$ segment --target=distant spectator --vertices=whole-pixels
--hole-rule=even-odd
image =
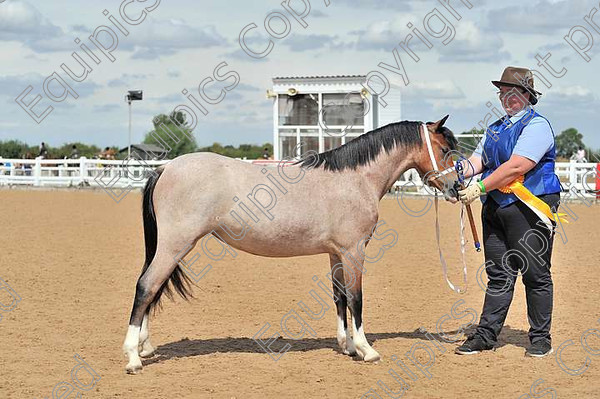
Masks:
[[[100,159],[110,160],[114,160],[115,158],[115,151],[109,147],[105,147],[104,151],[101,152],[99,156]]]
[[[71,159],[79,159],[80,157],[79,151],[78,150],[75,144],[74,146],[73,144],[72,149],[72,150],[69,157]]]
[[[270,157],[269,153],[268,148],[264,148],[263,154],[262,155],[263,159],[267,160],[271,158]]]
[[[31,175],[32,165],[31,163],[25,163],[21,164],[21,169],[26,176],[30,176]],[[28,160],[29,160],[33,159],[33,155],[28,151],[23,157],[23,159]]]
[[[39,155],[37,155],[43,159],[47,159],[48,157],[48,151],[44,142],[42,142],[39,148]]]
[[[586,157],[586,153],[584,148],[580,147],[579,148],[576,155],[576,161],[579,162],[587,162]]]

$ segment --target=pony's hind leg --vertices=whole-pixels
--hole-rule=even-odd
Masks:
[[[347,299],[346,294],[342,288],[344,285],[344,276],[343,269],[341,266],[341,260],[336,254],[330,254],[330,260],[334,297],[334,301],[336,305],[337,313],[337,341],[342,353],[352,356],[356,355],[356,352],[350,332],[347,320]]]
[[[146,311],[142,322],[139,339],[139,356],[143,358],[152,356],[154,354],[155,350],[150,341],[149,326],[149,311]]]
[[[170,255],[171,251],[160,250],[160,245],[155,257],[150,265],[143,275],[138,279],[134,303],[130,319],[127,335],[123,346],[123,350],[127,356],[129,361],[126,367],[127,374],[138,374],[142,369],[142,365],[139,350],[139,345],[144,337],[144,342],[148,341],[147,330],[147,320],[146,323],[146,328],[143,336],[141,331],[145,315],[149,312],[151,305],[155,303],[157,294],[170,277],[177,265],[174,258]]]

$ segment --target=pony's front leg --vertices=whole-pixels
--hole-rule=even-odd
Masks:
[[[380,354],[371,347],[366,338],[363,327],[362,318],[362,292],[360,289],[356,291],[350,291],[353,297],[350,300],[349,309],[350,307],[352,315],[353,341],[354,345],[358,354],[364,361],[371,362],[375,362],[381,359]]]
[[[344,272],[346,284],[346,289],[348,297],[348,306],[352,315],[353,342],[357,353],[364,361],[371,362],[375,362],[381,359],[380,354],[371,347],[366,338],[363,327],[362,312],[362,274],[363,264],[362,257],[351,254],[353,259],[349,259],[349,261],[345,262]]]
[[[336,254],[330,254],[331,274],[332,286],[333,284],[334,301],[336,305],[337,313],[337,339],[338,345],[343,354],[352,356],[356,355],[356,351],[349,328],[347,320],[347,299],[345,291],[343,288],[345,285],[343,267],[341,267],[341,260]]]

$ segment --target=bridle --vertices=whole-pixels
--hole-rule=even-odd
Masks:
[[[444,277],[449,287],[457,293],[462,294],[467,291],[467,269],[465,253],[466,240],[465,239],[465,205],[461,203],[460,221],[461,251],[463,267],[463,276],[464,290],[456,286],[449,280],[447,270],[447,265],[441,248],[440,237],[439,210],[438,199],[438,194],[436,190],[434,200],[436,213],[435,220],[436,239],[437,241],[439,256]],[[453,172],[453,167],[440,172],[438,166],[433,150],[429,133],[424,123],[421,126],[421,127],[425,140],[433,169],[435,178],[436,179],[440,177]]]
[[[421,124],[421,129],[425,138],[425,140],[430,158],[432,165],[433,169],[435,172],[439,172],[438,164],[434,155],[433,149],[428,131],[425,124],[423,124],[425,123]]]

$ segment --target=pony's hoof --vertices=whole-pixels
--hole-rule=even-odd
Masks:
[[[365,356],[364,356],[363,360],[366,362],[373,362],[371,363],[377,362],[382,359],[379,353],[375,351],[372,351]]]
[[[352,357],[357,356],[357,354],[356,350],[353,350],[345,349],[341,352],[344,354]]]
[[[126,366],[126,370],[127,374],[131,374],[133,375],[138,374],[142,372],[142,365],[140,364],[129,364]]]
[[[342,354],[350,356],[356,356],[357,354],[356,349],[352,341],[352,339],[342,338],[338,337],[338,346]]]
[[[155,348],[151,347],[150,347],[142,350],[139,354],[139,356],[143,358],[147,358],[153,356],[155,352]]]

